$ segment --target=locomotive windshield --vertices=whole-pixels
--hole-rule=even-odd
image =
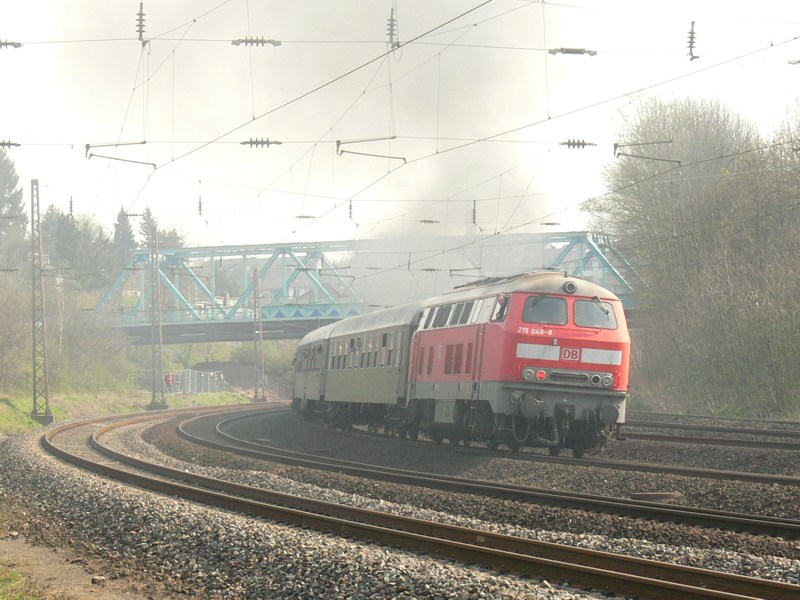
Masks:
[[[527,323],[547,324],[556,325],[566,325],[568,321],[567,303],[564,298],[553,297],[542,295],[535,295],[527,298],[523,309],[522,320]]]
[[[592,300],[576,300],[574,306],[575,322],[577,326],[605,329],[617,329],[617,323],[614,311],[611,305],[596,298]]]

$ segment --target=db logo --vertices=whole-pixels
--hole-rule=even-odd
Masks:
[[[561,348],[561,360],[568,361],[580,361],[580,349],[572,348]]]

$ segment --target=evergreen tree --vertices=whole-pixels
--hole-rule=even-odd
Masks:
[[[121,206],[114,229],[112,248],[112,264],[115,270],[119,271],[129,265],[131,258],[131,253],[136,247],[136,242],[129,215]]]
[[[140,248],[155,249],[158,230],[158,223],[150,208],[148,207],[145,209],[140,222],[139,233],[141,239]]]
[[[0,149],[0,244],[10,239],[18,241],[24,239],[28,224],[28,218],[25,208],[25,203],[22,197],[22,188],[18,187],[19,178],[12,162],[5,150]]]
[[[139,233],[142,239],[141,248],[147,248],[151,249],[155,248],[156,242],[156,234],[158,237],[158,244],[159,248],[176,248],[183,247],[184,241],[182,237],[174,228],[169,231],[158,229],[158,222],[151,209],[147,207],[142,215],[142,219],[140,224]]]
[[[19,180],[14,167],[5,150],[0,149],[0,242],[4,241],[12,231],[23,235],[27,227],[28,221],[24,204],[22,188],[18,187]]]

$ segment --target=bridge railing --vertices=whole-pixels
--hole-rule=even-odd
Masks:
[[[334,319],[366,313],[366,304],[359,302],[354,303],[320,304],[291,304],[261,307],[261,321],[271,321],[309,319]],[[161,321],[163,325],[215,322],[253,322],[257,320],[255,311],[250,307],[239,307],[223,311],[213,308],[202,308],[190,313],[180,309],[168,308],[162,310]],[[146,325],[154,322],[154,312],[147,310],[121,310],[110,314],[111,325],[118,326]]]

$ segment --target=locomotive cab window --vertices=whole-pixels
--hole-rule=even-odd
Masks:
[[[495,304],[494,310],[492,314],[491,320],[495,322],[500,322],[504,320],[507,314],[509,298],[503,294],[499,294],[496,299]]]
[[[598,298],[590,300],[576,300],[574,307],[575,322],[577,326],[604,329],[617,329],[617,322],[613,307],[611,304],[602,301]]]
[[[567,303],[565,299],[561,298],[543,295],[534,295],[527,298],[523,309],[522,320],[527,323],[558,325],[566,325],[568,321],[568,314]]]

